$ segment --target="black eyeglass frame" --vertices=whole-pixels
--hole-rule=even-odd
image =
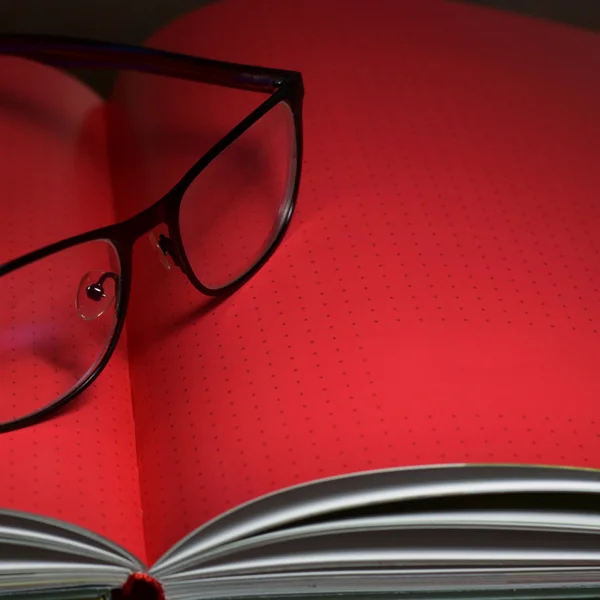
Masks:
[[[0,265],[0,277],[53,254],[86,242],[102,240],[111,242],[119,257],[121,271],[116,298],[116,322],[113,334],[99,362],[76,386],[65,395],[35,412],[0,425],[0,434],[39,423],[63,407],[91,385],[107,365],[115,349],[123,329],[131,288],[133,246],[138,239],[160,225],[167,225],[169,237],[161,248],[183,272],[198,291],[208,296],[226,295],[245,283],[266,263],[283,239],[295,208],[300,182],[302,162],[302,110],[304,91],[302,76],[300,72],[233,63],[175,53],[157,49],[75,38],[43,35],[0,35],[0,54],[30,59],[57,67],[114,69],[147,73],[211,84],[242,90],[269,93],[269,97],[239,123],[194,164],[173,188],[148,208],[123,222],[86,232],[54,243]],[[282,218],[280,228],[260,259],[247,271],[226,286],[216,289],[205,286],[196,276],[185,254],[179,226],[179,210],[185,191],[207,165],[270,110],[282,102],[286,102],[292,113],[295,131],[295,155],[287,208]]]

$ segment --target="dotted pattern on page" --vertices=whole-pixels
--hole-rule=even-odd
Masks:
[[[4,262],[58,240],[114,222],[107,151],[105,110],[101,99],[78,82],[46,66],[12,57],[0,57],[0,151],[1,211],[0,260]],[[57,417],[38,426],[0,435],[0,506],[54,517],[87,527],[112,539],[144,559],[145,547],[142,525],[135,439],[125,338],[99,380]],[[75,334],[83,322],[75,312],[76,285],[86,269],[78,261],[79,251],[66,254],[66,260],[48,261],[59,268],[44,273],[43,262],[38,269],[22,269],[18,287],[2,285],[0,304],[0,418],[12,418],[17,410],[38,408],[37,393],[46,402],[59,369],[41,355],[31,361],[26,378],[23,369],[13,370],[11,346],[30,334],[34,342],[41,326],[49,327],[61,340],[89,341]],[[78,360],[87,348],[76,343],[64,353],[67,360]],[[32,324],[25,333],[14,326],[15,306],[19,307],[23,325]],[[50,308],[60,305],[53,300],[63,297],[63,310],[68,319],[57,318]],[[37,339],[52,339],[47,332]],[[31,321],[27,321],[27,308],[31,311]]]
[[[211,5],[176,22],[152,39],[152,45],[204,56],[300,70],[305,76],[305,157],[302,186],[292,227],[280,250],[250,284],[222,303],[205,302],[178,271],[164,272],[148,242],[138,247],[130,326],[131,373],[141,466],[142,497],[149,554],[152,558],[203,521],[257,495],[310,479],[365,469],[442,462],[518,462],[600,466],[599,288],[600,86],[598,79],[600,40],[594,34],[451,2],[371,2],[233,0]],[[144,157],[120,202],[124,214],[137,210],[167,190],[203,148],[246,115],[260,101],[242,93],[140,77],[122,81],[123,107],[129,103],[130,126]]]
[[[259,274],[230,298],[215,302],[200,295],[177,269],[165,271],[147,239],[135,248],[133,289],[125,338],[106,372],[68,411],[44,425],[0,437],[1,505],[56,516],[96,530],[152,562],[174,542],[207,520],[251,498],[298,482],[365,469],[445,462],[511,462],[600,467],[599,278],[600,38],[588,32],[451,2],[292,0],[223,0],[181,18],[157,34],[150,44],[209,57],[300,70],[305,78],[305,159],[297,212],[282,246]],[[119,79],[114,100],[104,112],[96,98],[71,89],[54,88],[60,117],[18,129],[12,117],[0,120],[5,136],[20,136],[21,143],[6,151],[4,181],[18,165],[20,176],[4,192],[13,195],[8,230],[23,226],[23,234],[10,237],[9,255],[115,220],[107,200],[109,171],[115,188],[116,218],[123,219],[160,198],[207,149],[260,102],[264,96],[129,73]],[[29,165],[48,164],[48,171],[21,169],[27,159]],[[51,105],[55,95],[27,94]],[[112,139],[105,141],[103,118],[111,124]]]

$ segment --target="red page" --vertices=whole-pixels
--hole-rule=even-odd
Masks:
[[[0,256],[2,263],[52,242],[115,222],[109,165],[104,102],[85,86],[63,72],[25,60],[5,56],[0,59],[0,178],[2,182]],[[125,338],[96,383],[59,415],[43,424],[0,436],[0,506],[55,517],[86,527],[111,539],[144,558],[145,550],[141,518],[135,437]],[[49,394],[55,385],[63,386],[62,376],[84,359],[97,331],[75,313],[76,285],[87,270],[86,261],[90,256],[85,249],[75,249],[3,277],[0,301],[0,416],[4,421],[37,407],[24,405],[34,402],[39,392]],[[31,343],[52,343],[58,340],[71,340],[73,345],[31,355]],[[18,360],[20,377],[13,377],[13,361]],[[23,377],[23,365],[28,365],[27,377]]]
[[[177,270],[165,273],[146,241],[138,247],[132,309],[129,314],[131,367],[148,557],[153,559],[202,522],[260,494],[310,479],[365,469],[442,462],[512,462],[600,467],[599,281],[600,87],[597,76],[600,41],[595,34],[451,2],[336,2],[332,0],[230,0],[208,6],[173,23],[150,41],[151,45],[215,58],[300,70],[305,78],[305,160],[296,216],[283,245],[251,283],[220,304],[208,303]],[[119,210],[130,213],[163,195],[206,148],[258,102],[203,86],[143,76],[125,76],[117,93],[123,135],[122,155],[139,150],[136,169],[118,178]]]

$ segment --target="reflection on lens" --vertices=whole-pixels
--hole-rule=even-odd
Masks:
[[[90,374],[102,358],[115,331],[120,271],[118,255],[113,245],[109,241],[97,240],[63,250],[4,276],[0,280],[0,420],[2,424],[31,414],[57,401],[68,393]]]
[[[289,217],[296,169],[295,134],[292,112],[287,103],[282,102],[274,107],[229,146],[206,167],[185,192],[180,209],[180,228],[184,251],[198,280],[208,288],[217,289],[230,284],[251,269],[267,252]]]

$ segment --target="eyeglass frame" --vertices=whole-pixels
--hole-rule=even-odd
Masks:
[[[0,54],[34,60],[55,67],[113,69],[146,73],[216,85],[240,90],[270,93],[269,97],[240,122],[196,162],[166,194],[150,206],[127,220],[70,237],[33,251],[0,265],[0,278],[18,269],[56,253],[90,241],[106,240],[112,243],[120,261],[120,271],[115,310],[116,324],[100,361],[75,387],[62,397],[32,413],[0,425],[0,434],[40,423],[72,401],[93,383],[110,361],[123,330],[131,288],[133,247],[138,239],[160,225],[166,225],[169,234],[167,247],[160,247],[163,253],[171,258],[197,290],[207,296],[227,295],[240,287],[256,274],[270,258],[285,236],[295,209],[301,177],[303,145],[302,111],[304,90],[301,72],[249,65],[199,57],[147,47],[52,35],[18,35],[0,34]],[[179,212],[185,191],[207,166],[256,122],[281,102],[287,103],[292,113],[295,132],[295,148],[293,182],[279,230],[257,262],[231,283],[216,289],[205,286],[196,276],[186,256],[179,225]]]

